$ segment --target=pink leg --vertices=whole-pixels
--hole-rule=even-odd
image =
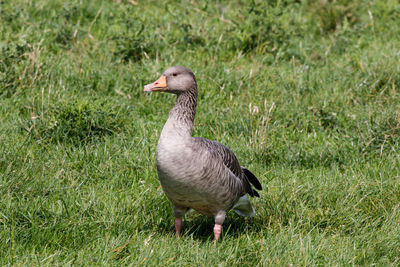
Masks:
[[[176,217],[175,220],[175,226],[176,232],[176,236],[179,237],[181,236],[182,221],[182,217]]]
[[[220,224],[215,224],[214,229],[214,235],[215,237],[214,242],[214,246],[216,246],[216,244],[219,238],[222,231],[222,225]]]

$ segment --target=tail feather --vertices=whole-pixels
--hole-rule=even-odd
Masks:
[[[262,188],[261,184],[256,176],[251,172],[247,169],[243,167],[242,168],[243,170],[250,183],[257,189],[260,190],[262,190]]]
[[[234,205],[233,209],[237,214],[241,216],[252,217],[255,215],[255,212],[253,207],[247,195],[248,194],[246,194],[239,198],[238,202]]]
[[[251,196],[252,197],[260,197],[259,193],[254,189],[250,186],[250,187],[247,192],[247,194]]]

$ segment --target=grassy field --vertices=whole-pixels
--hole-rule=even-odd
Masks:
[[[275,0],[265,1],[196,1],[121,1],[2,0],[0,4],[0,266],[43,265],[100,265],[257,266],[301,266],[400,265],[400,4],[397,0],[379,1],[322,0],[316,1]],[[197,76],[199,87],[199,104],[194,135],[220,141],[232,149],[242,163],[259,177],[264,187],[260,198],[253,200],[257,216],[248,220],[230,212],[225,222],[222,238],[216,249],[212,247],[213,220],[193,212],[184,218],[183,238],[175,239],[172,210],[159,184],[155,167],[156,144],[162,127],[175,100],[171,94],[143,94],[143,85],[154,81],[168,66],[183,65],[191,68]]]

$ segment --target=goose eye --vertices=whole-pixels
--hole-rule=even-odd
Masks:
[[[173,73],[172,76],[177,76],[177,73]]]

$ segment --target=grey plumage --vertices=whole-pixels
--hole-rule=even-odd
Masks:
[[[162,187],[166,195],[172,203],[176,219],[175,224],[179,236],[182,216],[191,208],[205,215],[214,216],[216,223],[214,230],[216,241],[219,237],[217,225],[221,225],[225,217],[225,213],[231,209],[237,204],[240,215],[253,216],[254,210],[245,194],[252,196],[260,196],[252,185],[258,190],[262,189],[260,182],[251,172],[241,166],[233,152],[223,145],[217,142],[198,137],[192,137],[192,132],[197,102],[197,86],[195,77],[191,70],[184,67],[176,66],[168,69],[155,83],[146,85],[145,91],[163,91],[177,94],[176,104],[171,110],[167,121],[161,133],[157,148],[157,170]]]

